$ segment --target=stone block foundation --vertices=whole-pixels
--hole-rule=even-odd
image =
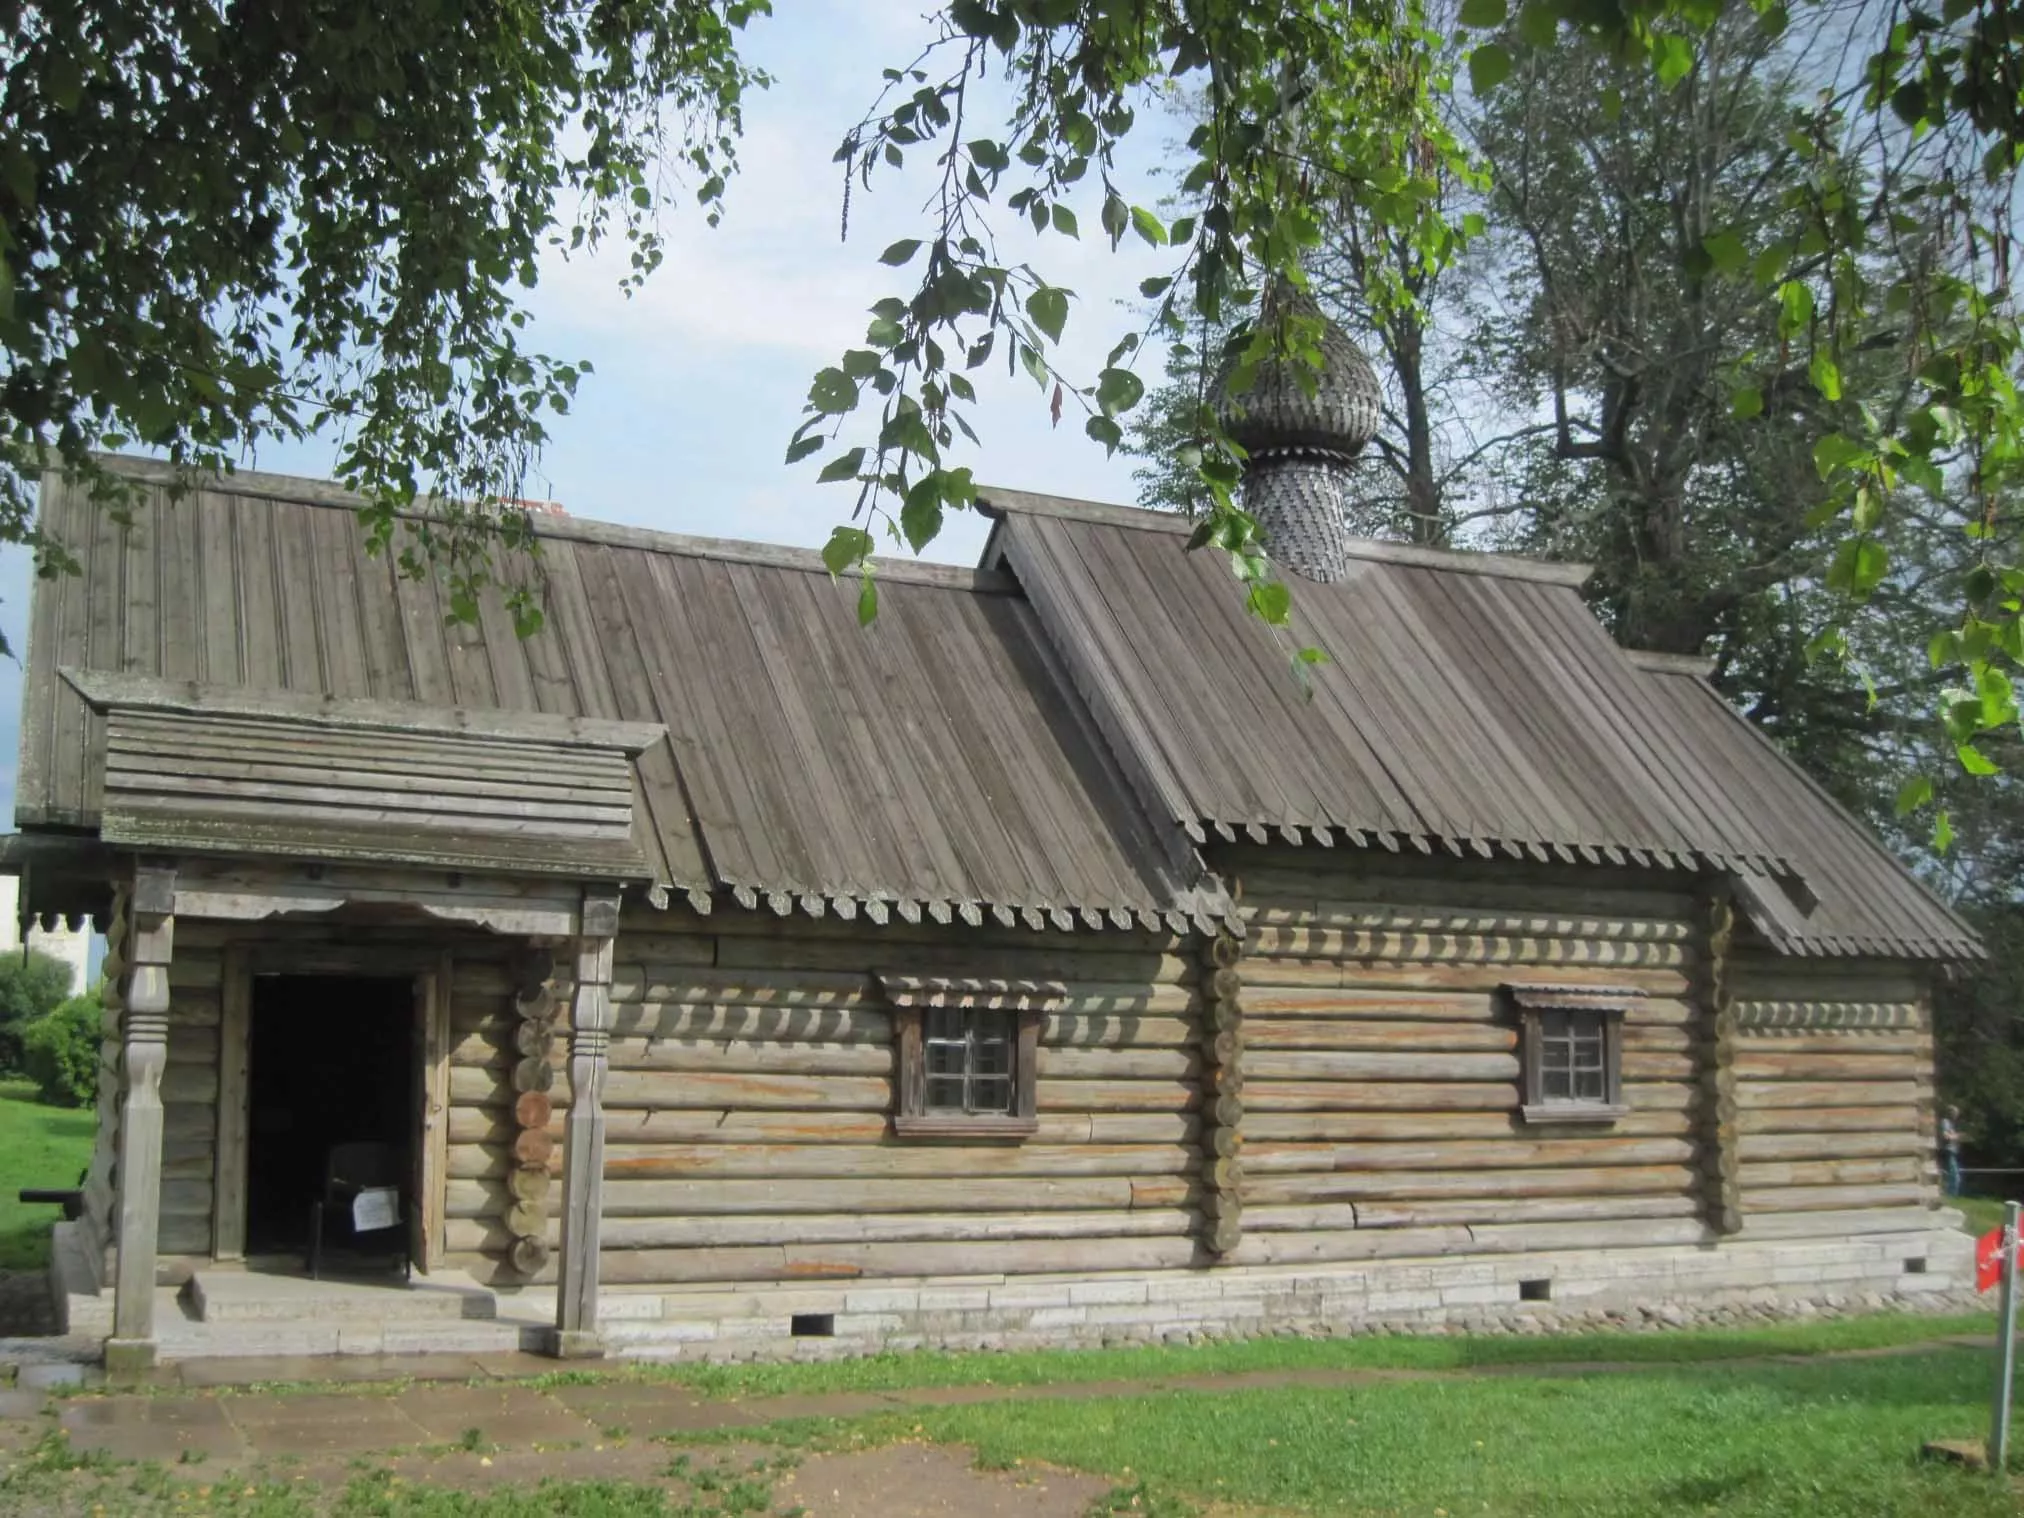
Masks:
[[[1382,1332],[1544,1332],[1625,1324],[1685,1325],[1891,1307],[1943,1309],[1972,1298],[1973,1241],[1940,1223],[1932,1228],[1834,1239],[1749,1242],[1137,1274],[938,1278],[833,1283],[745,1284],[607,1292],[601,1300],[602,1334],[609,1354],[638,1358],[728,1360],[818,1358],[924,1347],[1001,1350],[1176,1342],[1282,1334],[1321,1336]]]

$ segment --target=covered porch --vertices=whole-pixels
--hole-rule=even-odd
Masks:
[[[97,1142],[80,1219],[63,1226],[54,1265],[71,1332],[102,1333],[108,1374],[133,1374],[163,1359],[222,1354],[404,1353],[435,1347],[600,1354],[596,1305],[610,987],[622,889],[653,880],[635,816],[634,756],[662,735],[657,726],[235,691],[65,671],[105,730],[98,837],[35,835],[16,851],[28,910],[92,911],[106,926],[105,1031]],[[322,1275],[308,1278],[327,1224]]]

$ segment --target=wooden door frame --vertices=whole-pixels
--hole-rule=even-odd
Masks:
[[[450,1013],[454,951],[413,945],[311,945],[251,941],[228,944],[223,951],[218,1099],[212,1229],[212,1259],[241,1262],[245,1257],[249,1152],[250,1042],[254,981],[264,975],[411,980],[421,1035],[421,1099],[415,1129],[421,1250],[414,1264],[425,1273],[442,1264],[448,1140]]]

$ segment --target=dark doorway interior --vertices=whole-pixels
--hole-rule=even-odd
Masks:
[[[252,1003],[249,1093],[247,1254],[303,1254],[309,1240],[311,1206],[323,1192],[330,1151],[336,1145],[370,1143],[391,1145],[405,1198],[410,1192],[418,1114],[414,987],[409,979],[279,975],[255,977]]]

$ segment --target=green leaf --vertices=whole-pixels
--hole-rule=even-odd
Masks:
[[[1520,9],[1517,28],[1519,35],[1524,42],[1535,48],[1545,48],[1553,45],[1557,39],[1560,16],[1557,7],[1546,0],[1528,0]]]
[[[1731,393],[1731,410],[1735,419],[1745,421],[1756,418],[1763,413],[1765,404],[1761,388],[1745,384]]]
[[[1888,555],[1882,544],[1870,538],[1853,538],[1842,543],[1830,568],[1828,577],[1830,586],[1858,597],[1866,596],[1881,582],[1888,568]]]
[[[1842,394],[1841,373],[1830,352],[1824,348],[1815,349],[1810,366],[1810,378],[1816,390],[1829,402],[1839,401]]]
[[[818,483],[828,483],[854,478],[862,470],[866,449],[859,445],[829,462],[818,475]]]
[[[1933,782],[1929,776],[1917,775],[1907,780],[1898,790],[1895,802],[1896,816],[1903,817],[1932,801],[1934,794]]]
[[[1788,280],[1779,287],[1781,310],[1779,328],[1781,336],[1788,339],[1798,336],[1809,327],[1814,311],[1814,302],[1811,289],[1803,281]]]
[[[1486,95],[1510,75],[1512,64],[1511,55],[1501,46],[1493,41],[1477,46],[1469,55],[1469,67],[1471,90],[1478,95]]]
[[[1824,481],[1840,470],[1857,468],[1866,464],[1873,456],[1860,442],[1840,433],[1831,433],[1821,436],[1814,448],[1814,462],[1820,478]]]
[[[1089,417],[1085,423],[1085,432],[1092,439],[1104,445],[1107,451],[1113,453],[1122,445],[1124,438],[1122,429],[1116,421],[1108,415],[1100,414]]]
[[[862,562],[870,556],[874,545],[871,535],[862,529],[849,526],[837,526],[821,552],[822,560],[832,576],[839,576],[847,569]]]
[[[1977,748],[1973,744],[1961,743],[1956,746],[1957,757],[1962,767],[1969,775],[1986,776],[1998,773],[1998,766]]]
[[[902,239],[888,246],[880,256],[880,263],[891,266],[903,266],[914,257],[922,245],[921,239]]]
[[[1270,626],[1283,626],[1289,621],[1292,601],[1290,591],[1284,583],[1276,580],[1258,580],[1251,585],[1247,598],[1248,610]]]
[[[1943,854],[1949,851],[1956,836],[1952,826],[1949,813],[1943,809],[1936,816],[1933,832],[1933,845],[1936,851]]]
[[[1068,312],[1067,291],[1057,287],[1043,286],[1031,293],[1026,303],[1026,311],[1037,327],[1052,341],[1060,342]]]
[[[874,579],[868,573],[862,577],[856,608],[857,621],[861,627],[869,626],[878,616],[878,595]]]
[[[1459,21],[1463,26],[1479,30],[1492,30],[1504,24],[1508,14],[1507,0],[1463,0],[1459,10]]]
[[[1144,394],[1144,382],[1131,370],[1113,367],[1101,371],[1097,388],[1097,400],[1105,415],[1113,415],[1129,410],[1137,404]]]
[[[1726,273],[1742,268],[1749,260],[1748,248],[1735,232],[1724,229],[1711,234],[1701,242],[1701,249],[1714,269]]]
[[[1054,230],[1072,238],[1079,238],[1076,219],[1072,211],[1064,204],[1056,201],[1051,208],[1051,219]]]
[[[938,476],[930,474],[914,484],[907,492],[903,500],[900,515],[901,530],[916,555],[940,533],[943,519],[943,507]]]
[[[795,439],[791,442],[786,454],[786,463],[792,465],[818,451],[824,444],[825,440],[819,432]]]
[[[820,371],[813,382],[809,394],[809,404],[818,413],[824,415],[838,415],[852,410],[858,402],[858,386],[841,368],[830,367]]]
[[[1132,226],[1146,243],[1155,247],[1167,245],[1168,240],[1167,230],[1158,217],[1144,208],[1133,206],[1130,212]]]
[[[1651,39],[1650,48],[1654,69],[1662,87],[1669,90],[1680,82],[1692,71],[1695,61],[1692,46],[1686,37],[1673,33],[1655,34]]]

